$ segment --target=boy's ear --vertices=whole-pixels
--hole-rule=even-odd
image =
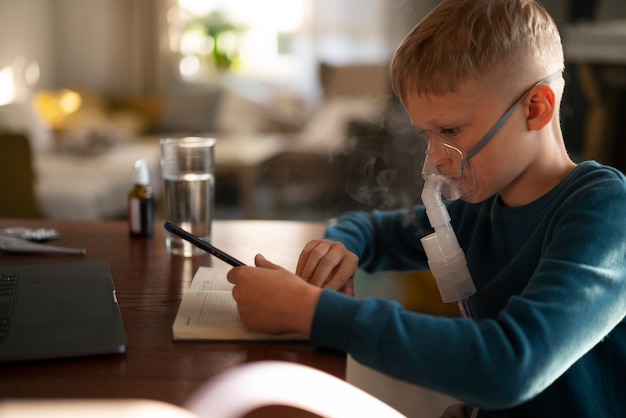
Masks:
[[[555,107],[556,100],[554,92],[550,86],[546,84],[541,84],[534,87],[528,96],[528,104],[527,125],[529,130],[540,130],[550,122],[556,110]]]

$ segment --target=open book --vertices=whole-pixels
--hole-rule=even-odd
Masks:
[[[240,319],[235,301],[232,296],[233,285],[226,280],[227,269],[200,267],[194,276],[191,285],[185,292],[173,325],[173,340],[299,340],[306,339],[304,335],[294,334],[272,335],[252,332],[246,329]]]

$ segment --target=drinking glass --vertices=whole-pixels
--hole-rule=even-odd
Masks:
[[[161,140],[161,165],[164,184],[164,211],[166,219],[187,231],[207,241],[211,241],[211,227],[214,210],[214,147],[216,142],[215,138],[195,137],[185,137],[181,138],[165,138]],[[168,232],[166,240],[167,249],[170,254],[179,255],[187,257],[203,253],[203,251],[184,240]]]

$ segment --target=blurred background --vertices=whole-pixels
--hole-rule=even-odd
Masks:
[[[1,216],[65,219],[118,219],[126,217],[126,196],[132,185],[132,162],[143,157],[149,162],[153,190],[160,196],[159,139],[168,136],[211,136],[216,138],[216,218],[324,220],[351,209],[392,208],[419,202],[421,161],[424,149],[388,86],[388,63],[399,41],[438,1],[427,0],[0,0],[0,177]],[[625,169],[623,92],[626,87],[626,4],[620,0],[581,1],[547,0],[542,2],[561,27],[567,60],[566,77],[568,84],[562,118],[568,147],[575,159],[593,159]]]

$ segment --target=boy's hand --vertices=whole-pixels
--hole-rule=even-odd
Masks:
[[[227,279],[236,286],[232,290],[233,297],[237,303],[240,316],[244,326],[252,331],[275,334],[288,333],[298,333],[309,336],[315,309],[321,293],[321,289],[310,285],[294,274],[279,266],[272,263],[259,254],[255,258],[256,267],[246,266],[233,268],[228,272]]]
[[[306,244],[299,258],[296,270],[296,274],[308,282],[319,287],[325,287],[340,291],[350,296],[354,296],[354,276],[358,266],[358,257],[353,253],[347,250],[342,243],[328,240],[312,240]]]

